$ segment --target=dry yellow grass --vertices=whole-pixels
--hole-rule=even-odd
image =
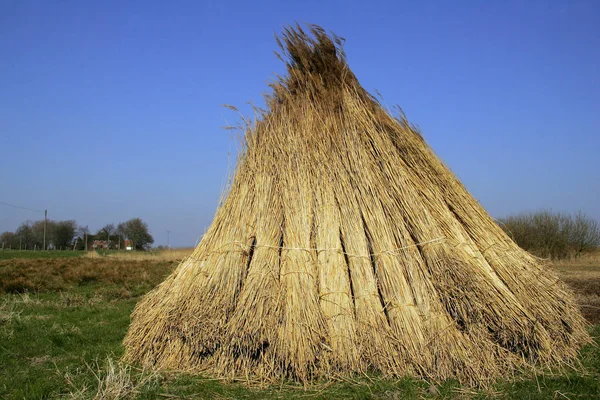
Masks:
[[[90,251],[85,254],[85,257],[92,258],[100,258],[107,257],[111,259],[128,260],[136,260],[140,261],[144,260],[157,261],[178,261],[180,262],[191,255],[194,249],[192,248],[176,248],[176,249],[156,251],[121,251],[114,253],[109,253],[105,256],[95,251]]]
[[[412,375],[438,380],[453,378],[472,384],[507,375],[518,367],[562,365],[576,358],[579,347],[590,341],[583,318],[569,292],[548,268],[517,246],[496,224],[445,165],[437,158],[414,127],[402,116],[394,118],[363,88],[348,67],[339,39],[313,26],[307,34],[299,27],[287,29],[279,39],[286,61],[287,75],[271,85],[274,92],[267,97],[267,110],[257,110],[258,120],[245,126],[246,151],[240,156],[231,188],[198,248],[158,287],[137,304],[125,342],[125,360],[165,369],[205,371],[220,377],[243,377],[270,381],[290,378],[305,382],[333,376],[342,377],[374,370],[390,376]]]
[[[596,252],[585,253],[579,257],[553,261],[552,266],[557,270],[563,272],[568,272],[579,271],[589,269],[593,270],[597,270],[600,265],[600,250],[594,251]]]
[[[166,275],[173,271],[176,261],[154,260],[123,260],[107,257],[93,259],[82,257],[60,259],[26,259],[0,260],[0,292],[13,293],[59,291],[65,290],[72,286],[96,282],[107,283],[113,283],[128,287],[144,284],[154,286],[163,280]]]
[[[580,307],[585,318],[591,323],[595,324],[600,323],[600,251],[573,259],[553,262],[552,266],[557,272],[559,277],[571,287],[573,288],[575,299]]]

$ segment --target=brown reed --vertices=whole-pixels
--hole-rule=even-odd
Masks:
[[[402,116],[394,118],[360,84],[347,65],[341,39],[316,26],[287,28],[278,40],[288,73],[272,84],[266,110],[258,110],[258,120],[245,126],[246,149],[239,159],[230,190],[199,246],[172,275],[137,304],[125,342],[125,360],[164,369],[207,372],[219,377],[251,377],[268,382],[286,378],[307,382],[331,376],[347,376],[373,370],[389,376],[413,375],[436,380],[456,378],[465,383],[479,384],[524,367],[567,365],[577,356],[579,348],[590,340],[583,319],[568,290],[549,269],[512,242],[444,164],[437,158],[416,129]]]

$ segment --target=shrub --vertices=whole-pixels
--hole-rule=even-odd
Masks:
[[[540,257],[558,259],[570,257],[576,257],[586,252],[592,251],[600,246],[600,228],[597,222],[580,212],[575,215],[556,213],[549,211],[540,211],[534,213],[513,215],[499,220],[500,225],[511,238],[522,248]]]

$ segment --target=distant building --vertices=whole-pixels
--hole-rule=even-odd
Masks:
[[[93,249],[108,249],[109,247],[109,242],[105,240],[94,240],[91,244]]]
[[[133,242],[131,240],[127,239],[125,239],[123,243],[125,250],[133,250]]]

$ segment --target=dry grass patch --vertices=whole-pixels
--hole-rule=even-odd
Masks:
[[[0,305],[0,329],[10,324],[15,320],[21,317],[20,316],[21,312],[16,310],[13,302],[9,302],[6,298]]]
[[[585,270],[587,268],[597,269],[600,268],[600,250],[596,250],[596,251],[584,254],[578,257],[574,257],[566,259],[553,261],[552,266],[556,269],[562,271],[576,270],[581,269]]]
[[[176,266],[168,261],[157,261],[120,260],[106,257],[102,258],[38,259],[34,260],[28,259],[0,260],[0,292],[13,293],[42,292],[63,290],[73,286],[78,286],[94,283],[112,283],[129,287],[137,285],[156,286]]]
[[[141,387],[152,383],[160,378],[156,373],[141,371],[132,371],[131,367],[114,361],[111,357],[107,357],[103,366],[94,368],[86,364],[87,369],[93,374],[97,382],[97,386],[93,392],[88,386],[78,387],[73,383],[73,379],[69,374],[65,374],[64,378],[71,387],[68,399],[81,399],[106,400],[129,399],[136,398],[139,393]]]
[[[41,355],[43,356],[33,357],[32,357],[28,359],[31,365],[34,366],[40,365],[50,361],[51,359],[51,357],[47,355]]]
[[[600,251],[591,254],[569,260],[565,260],[553,263],[553,267],[563,281],[573,289],[577,303],[580,307],[585,318],[591,323],[595,324],[600,323]]]
[[[180,262],[191,255],[194,249],[192,248],[176,248],[178,249],[154,251],[128,251],[108,252],[105,256],[100,252],[92,251],[85,254],[85,258],[102,258],[107,257],[113,259],[140,261],[175,261]]]

